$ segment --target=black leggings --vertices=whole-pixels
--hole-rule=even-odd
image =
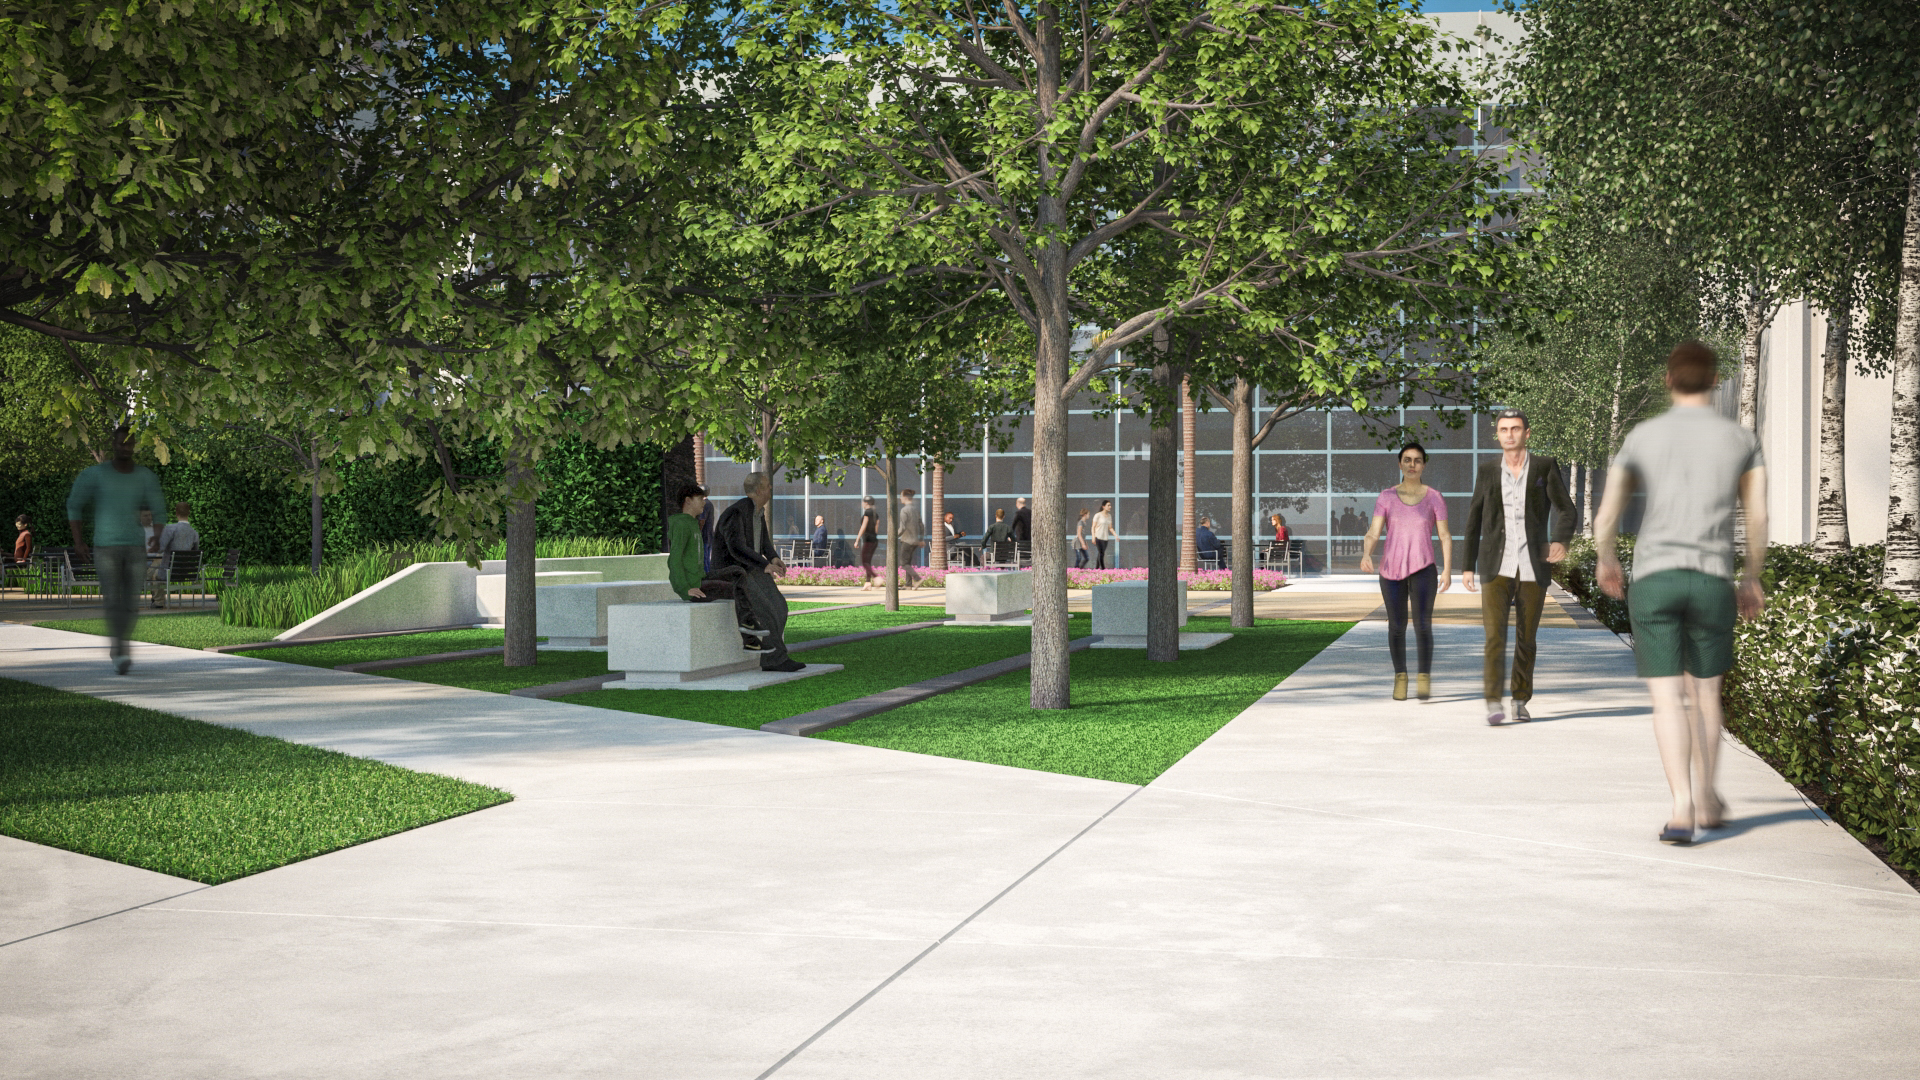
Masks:
[[[1418,651],[1418,673],[1430,675],[1433,652],[1432,615],[1438,580],[1437,566],[1430,564],[1399,581],[1381,577],[1380,585],[1389,621],[1388,642],[1395,673],[1403,674],[1407,672],[1405,634],[1409,618],[1409,600]]]
[[[1097,552],[1095,563],[1095,569],[1107,569],[1106,559],[1109,541],[1106,539],[1096,539],[1094,542],[1096,546]]]

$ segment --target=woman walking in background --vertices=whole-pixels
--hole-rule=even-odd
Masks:
[[[905,588],[917,590],[919,582],[915,569],[915,562],[919,548],[923,542],[922,528],[915,499],[917,492],[913,489],[903,489],[900,493],[900,502],[898,510],[898,523],[899,537],[897,551],[900,566],[905,578]]]
[[[1108,545],[1116,533],[1111,500],[1103,500],[1097,513],[1092,517],[1091,534],[1096,550],[1095,569],[1107,569],[1107,555]]]
[[[1075,569],[1085,569],[1089,555],[1088,546],[1088,530],[1091,513],[1087,509],[1081,508],[1075,528]]]
[[[1385,527],[1386,543],[1378,571],[1389,622],[1388,642],[1395,673],[1393,700],[1406,700],[1408,679],[1404,635],[1411,615],[1417,642],[1417,697],[1426,701],[1431,695],[1430,675],[1433,649],[1432,614],[1436,593],[1447,591],[1451,582],[1451,547],[1444,499],[1422,481],[1427,454],[1421,443],[1407,443],[1399,452],[1400,484],[1379,493],[1363,545],[1361,572],[1374,573],[1373,550]],[[1437,531],[1445,565],[1436,571],[1431,540]]]
[[[877,532],[878,519],[871,495],[862,498],[862,514],[854,542],[858,551],[863,580],[862,591],[872,590],[875,571],[872,565],[872,558],[877,546],[878,537]]]

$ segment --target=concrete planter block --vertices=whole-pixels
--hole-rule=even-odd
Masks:
[[[485,563],[475,580],[475,604],[478,615],[476,621],[497,625],[503,621],[505,612],[505,579],[504,566],[500,572],[488,572]],[[535,575],[536,600],[540,586],[583,584],[603,581],[603,574],[598,571],[537,571]]]
[[[535,558],[536,571],[598,571],[604,581],[646,581],[665,580],[669,578],[668,555],[664,553],[659,554],[550,558]],[[505,569],[505,560],[486,560],[481,563],[479,574],[502,574]]]
[[[605,648],[608,640],[607,612],[610,606],[624,604],[680,602],[667,581],[632,581],[571,584],[551,584],[535,589],[537,632],[548,639],[543,648],[558,650],[584,650]]]
[[[670,602],[619,604],[606,608],[609,671],[627,671],[629,681],[648,684],[692,682],[734,672],[758,670],[760,655],[743,649],[732,603],[687,603],[676,599]]]
[[[988,623],[1008,621],[1024,617],[1032,605],[1033,589],[1031,571],[1024,571],[952,573],[947,577],[945,587],[946,611],[958,623]]]
[[[1145,649],[1147,644],[1147,581],[1142,580],[1119,582],[1094,586],[1092,590],[1092,629],[1096,639],[1092,648],[1122,648]],[[1179,647],[1182,651],[1207,648],[1233,637],[1226,633],[1183,633],[1179,634]],[[1178,608],[1177,625],[1185,626],[1188,619],[1186,584],[1182,582],[1177,586]]]

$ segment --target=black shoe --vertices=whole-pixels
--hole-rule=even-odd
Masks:
[[[804,669],[807,665],[799,661],[789,658],[780,664],[762,667],[762,671],[787,673],[796,672]]]
[[[766,647],[758,638],[742,633],[742,648],[747,651],[752,651],[756,652],[765,651]]]
[[[742,622],[738,627],[739,632],[744,636],[757,638],[765,636],[770,632]]]

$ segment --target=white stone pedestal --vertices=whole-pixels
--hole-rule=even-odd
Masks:
[[[946,611],[957,624],[1005,623],[1025,619],[1032,604],[1033,591],[1031,570],[1014,571],[949,573],[945,580]]]
[[[697,681],[735,672],[759,670],[760,655],[743,649],[733,604],[729,602],[689,603],[675,599],[669,602],[612,605],[606,609],[609,671],[627,671],[629,681],[638,678],[649,685],[665,685]]]
[[[475,599],[480,624],[499,625],[503,623],[505,611],[505,573],[482,573],[475,578]],[[535,573],[536,601],[540,587],[567,584],[577,584],[601,582],[604,575],[598,571],[540,571]]]
[[[541,648],[562,651],[604,651],[608,641],[608,610],[611,605],[680,602],[667,581],[625,581],[548,585],[536,589],[537,632],[548,639]]]
[[[1147,645],[1147,581],[1137,580],[1097,585],[1092,588],[1092,632],[1096,639],[1092,648],[1123,648],[1144,649]],[[1205,649],[1231,638],[1229,633],[1182,633],[1179,646],[1183,650]],[[1175,590],[1177,598],[1177,625],[1184,626],[1188,620],[1186,583],[1181,582]]]

